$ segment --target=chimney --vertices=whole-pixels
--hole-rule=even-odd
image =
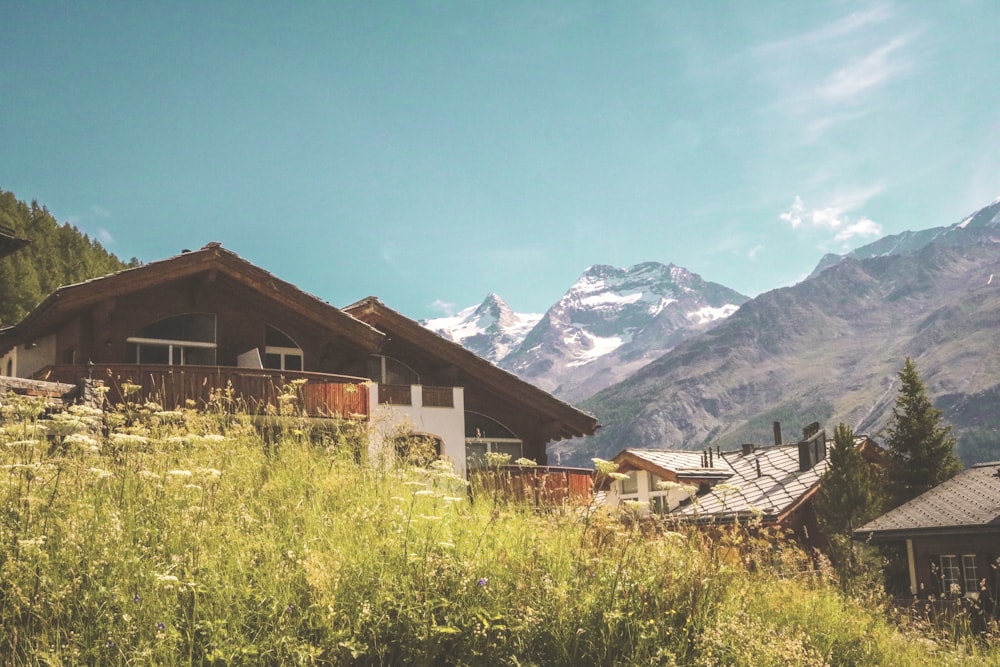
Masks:
[[[826,444],[825,431],[821,430],[817,422],[806,427],[803,431],[805,437],[802,441],[798,443],[799,465],[799,471],[804,472],[810,469],[818,463],[826,458]]]
[[[775,446],[782,446],[782,440],[781,425],[780,421],[774,421],[773,426],[774,442]]]
[[[752,443],[745,443],[741,445],[742,449],[742,453],[744,456],[749,455],[753,453],[755,448]]]
[[[758,478],[762,477],[761,467],[759,458],[755,461],[756,465],[756,473]]]

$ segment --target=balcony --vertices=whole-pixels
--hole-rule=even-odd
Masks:
[[[282,403],[292,407],[296,414],[314,417],[365,419],[369,416],[369,395],[364,378],[309,372],[210,366],[172,365],[98,364],[91,367],[79,365],[56,365],[47,367],[37,374],[37,379],[75,384],[90,376],[108,387],[107,399],[113,404],[119,404],[127,400],[152,400],[168,409],[190,405],[202,409],[213,406],[254,415],[282,414]],[[125,385],[135,385],[139,388],[131,390],[137,398],[126,395]],[[282,396],[294,396],[294,401],[282,400]]]

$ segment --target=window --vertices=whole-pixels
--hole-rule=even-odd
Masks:
[[[944,596],[953,597],[961,595],[968,597],[978,597],[980,586],[976,563],[976,556],[972,554],[955,555],[951,554],[937,556],[936,563],[932,561],[932,571],[937,570],[936,574],[940,582],[940,594]]]
[[[486,465],[486,453],[508,454],[512,462],[523,457],[523,441],[507,428],[495,420],[482,414],[468,412],[465,414],[466,458],[467,466],[471,468],[480,467]]]
[[[631,495],[638,494],[638,481],[639,471],[632,470],[626,473],[628,478],[621,481],[621,491],[622,495]]]
[[[129,357],[139,364],[191,365],[216,365],[216,323],[214,314],[198,313],[191,313],[165,318],[144,327],[138,335],[127,339]]]
[[[286,334],[275,327],[267,325],[265,335],[265,353],[263,361],[264,368],[290,371],[304,371],[304,353],[297,343]]]
[[[966,554],[962,556],[962,568],[963,574],[964,592],[966,596],[977,595],[980,589],[980,582],[977,574],[976,563],[976,559],[975,555]]]
[[[368,377],[371,381],[383,384],[411,385],[420,384],[419,375],[411,368],[405,364],[393,358],[380,355],[369,356],[368,369]]]

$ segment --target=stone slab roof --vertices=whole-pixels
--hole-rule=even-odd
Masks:
[[[700,518],[716,520],[761,515],[766,519],[774,520],[795,506],[816,488],[827,467],[827,459],[822,460],[806,471],[799,471],[799,452],[797,444],[759,448],[751,453],[733,452],[724,452],[720,455],[735,473],[728,480],[715,486],[707,493],[697,497],[696,501],[677,508],[673,514],[695,519]]]
[[[649,449],[627,449],[627,453],[665,470],[674,471],[678,477],[714,477],[727,478],[732,476],[734,471],[722,456],[714,456],[712,466],[706,466],[703,452],[691,451],[655,450]]]
[[[974,465],[950,479],[866,524],[855,532],[856,537],[878,541],[887,541],[912,535],[953,532],[965,532],[1000,531],[1000,461]]]

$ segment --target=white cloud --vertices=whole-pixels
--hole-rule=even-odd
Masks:
[[[779,218],[787,222],[789,222],[792,228],[798,228],[802,223],[802,215],[805,209],[803,200],[797,194],[789,211],[779,215]]]
[[[871,237],[880,236],[883,232],[881,226],[865,216],[857,221],[848,225],[842,230],[836,234],[835,241],[846,241],[858,237]]]
[[[114,242],[114,238],[110,231],[105,228],[99,228],[96,235],[98,240],[103,244],[106,245],[110,244]]]
[[[799,228],[835,232],[834,239],[839,242],[846,241],[852,238],[878,236],[883,232],[881,226],[866,216],[856,217],[850,213],[861,207],[869,200],[884,189],[880,186],[848,191],[835,197],[824,206],[809,208],[800,196],[796,196],[788,211],[781,213],[778,217],[789,224],[794,230]]]
[[[747,253],[748,258],[752,261],[756,261],[758,254],[764,249],[764,245],[759,244],[752,247]]]

